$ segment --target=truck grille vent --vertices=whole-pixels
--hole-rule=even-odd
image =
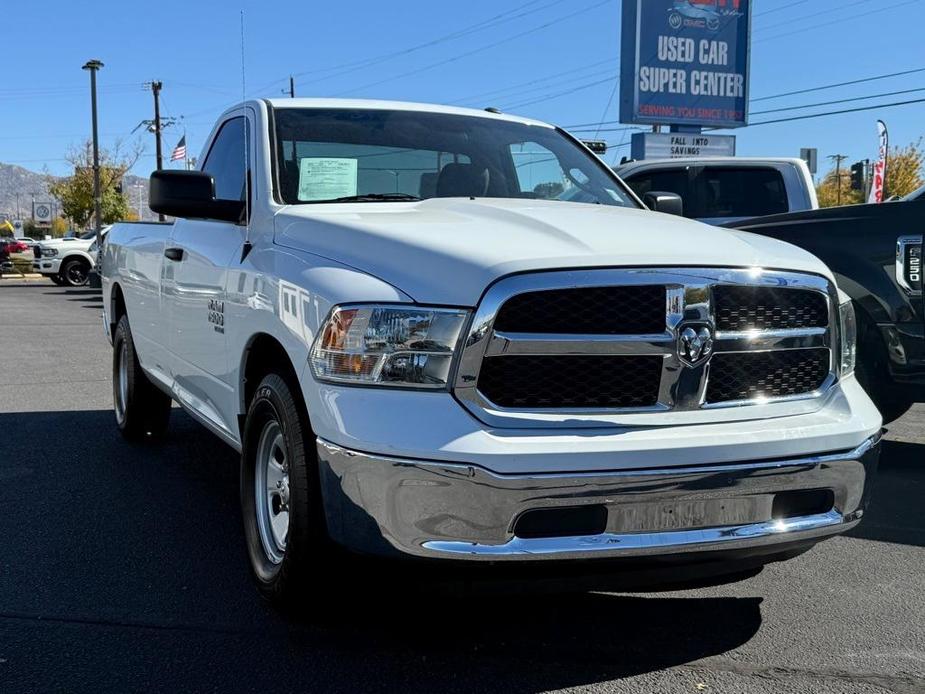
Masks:
[[[795,289],[720,285],[713,288],[717,329],[723,331],[774,330],[824,327],[828,325],[828,312],[826,296],[814,291]]]
[[[683,411],[816,398],[837,380],[838,340],[834,287],[822,277],[800,273],[721,268],[633,268],[567,271],[518,275],[502,279],[490,288],[474,318],[456,376],[455,396],[477,415],[494,424],[519,426],[529,419],[567,425],[570,417],[556,418],[555,411],[580,412],[590,420],[617,412]],[[805,411],[812,405],[780,406],[778,412]]]
[[[711,362],[707,399],[708,404],[759,398],[776,398],[797,395],[814,391],[822,385],[830,370],[830,354],[828,349],[805,349],[773,352],[739,353],[716,354]]]
[[[479,390],[496,405],[507,408],[541,409],[600,408],[633,408],[654,406],[658,401],[660,373],[663,359],[658,356],[604,356],[544,355],[540,356],[504,356],[487,358],[483,364],[478,384]]]
[[[662,333],[666,327],[666,287],[657,285],[596,287],[531,292],[514,296],[503,305],[495,321],[494,327],[497,332],[564,334],[600,334],[605,335]]]

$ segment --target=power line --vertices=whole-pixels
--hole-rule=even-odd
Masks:
[[[753,40],[752,44],[778,39],[805,32],[860,18],[874,14],[878,14],[896,8],[920,2],[922,0],[907,0],[904,2],[896,3],[896,4],[862,13],[848,17],[844,17],[830,21],[806,27],[764,38]]]
[[[543,10],[558,3],[554,2],[548,2],[540,7],[516,14],[536,4],[542,0],[531,0],[510,10],[509,10],[456,31],[436,38],[426,42],[403,49],[325,68],[293,73],[292,77],[335,72],[336,74],[329,75],[302,84],[311,84],[347,74],[374,64],[384,62],[469,35],[475,33],[493,28],[500,25]],[[258,88],[255,92],[260,92],[277,84],[285,82],[285,78],[270,83],[265,87]]]
[[[755,18],[776,12],[787,9],[794,6],[804,4],[808,1],[806,0],[797,0],[796,2],[789,3],[789,4],[780,6],[754,14],[753,17]]]
[[[785,97],[810,93],[875,81],[925,72],[925,67],[921,67],[897,72],[883,74],[859,79],[818,86],[750,99],[751,104],[764,101],[777,99]],[[591,128],[601,125],[616,125],[622,122],[618,120],[591,122],[562,126],[568,129]],[[842,100],[846,102],[874,97],[891,95],[894,93],[885,93],[881,95],[865,96]],[[830,105],[827,103],[821,103],[790,107],[794,109],[808,108],[819,105]],[[752,112],[752,115],[771,112],[771,111]]]
[[[613,0],[600,0],[594,3],[574,12],[557,17],[543,24],[503,39],[457,55],[453,57],[410,71],[394,75],[382,80],[341,92],[335,96],[350,94],[428,71],[460,60],[510,42],[531,34],[544,30],[561,22],[578,16],[606,4],[610,4]]]
[[[760,111],[754,111],[749,115],[759,115],[812,108],[823,106],[839,104],[884,97],[889,96],[894,96],[925,91],[925,88],[916,88],[911,89],[880,93],[876,94],[822,102],[797,106],[784,107]]]
[[[520,88],[554,80],[565,75],[569,75],[606,64],[612,62],[612,57],[608,59],[592,63],[553,74],[542,78],[538,78],[506,87],[467,96],[447,103],[452,104],[459,104],[473,101],[477,99],[492,98],[497,95],[511,92]],[[537,88],[544,88],[549,85],[545,85]]]
[[[405,49],[341,66],[323,70],[329,72],[333,70],[344,69],[329,75],[312,80],[304,84],[311,84],[339,77],[378,64],[428,48],[500,26],[507,23],[545,10],[562,3],[557,0],[553,0],[542,5],[516,14],[513,14],[535,4],[540,0],[533,0],[525,4],[471,26],[436,39]],[[293,75],[297,77],[307,74],[313,74],[304,72]]]
[[[534,99],[518,103],[505,106],[507,110],[520,108],[538,103],[547,101],[594,87],[603,84],[609,83],[618,79],[618,77],[608,77],[608,78],[571,88],[570,89],[554,93],[546,94]]]
[[[749,103],[753,103],[780,98],[787,96],[791,96],[858,84],[917,73],[925,72],[925,67],[912,69],[865,78],[820,86],[755,98],[751,99]]]
[[[612,76],[617,72],[619,66],[613,66],[609,68],[581,75],[574,75],[564,80],[557,80],[526,89],[510,91],[503,91],[492,98],[492,100],[503,99],[526,98],[529,94],[548,89],[573,84],[578,79],[585,79],[607,75]]]
[[[765,121],[760,121],[756,123],[750,123],[748,127],[770,124],[787,122],[803,120],[851,113],[916,104],[925,103],[925,98],[920,99],[874,105],[821,113],[804,115]],[[720,128],[712,128],[709,130],[716,130]]]
[[[760,31],[764,31],[782,26],[791,25],[796,22],[801,22],[818,16],[830,14],[831,10],[827,9],[825,10],[806,15],[791,18],[790,20],[767,26],[762,26]],[[845,4],[839,7],[839,12],[858,5],[865,4],[870,2],[873,0],[855,0],[857,1]]]

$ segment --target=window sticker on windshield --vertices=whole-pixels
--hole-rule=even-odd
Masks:
[[[312,157],[300,159],[298,201],[313,201],[328,200],[357,195],[358,163],[356,159],[348,158],[335,158]]]

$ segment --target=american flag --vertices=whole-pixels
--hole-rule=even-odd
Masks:
[[[185,135],[184,135],[173,150],[171,156],[170,161],[185,160],[187,156],[187,151],[185,139]]]

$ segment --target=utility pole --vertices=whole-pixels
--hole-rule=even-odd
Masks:
[[[153,127],[156,143],[156,169],[160,171],[163,167],[163,162],[161,136],[162,128],[160,114],[160,109],[159,98],[162,87],[162,82],[153,80],[150,84],[153,95],[154,103],[154,118]],[[163,214],[159,214],[159,221],[164,223],[165,219]]]
[[[295,94],[294,79],[292,75],[291,74],[289,79],[290,87],[290,98],[295,98]]]
[[[836,182],[837,198],[836,205],[841,206],[841,180],[840,173],[842,160],[843,161],[848,158],[847,155],[835,154],[837,155],[831,155],[827,158],[836,162]]]

